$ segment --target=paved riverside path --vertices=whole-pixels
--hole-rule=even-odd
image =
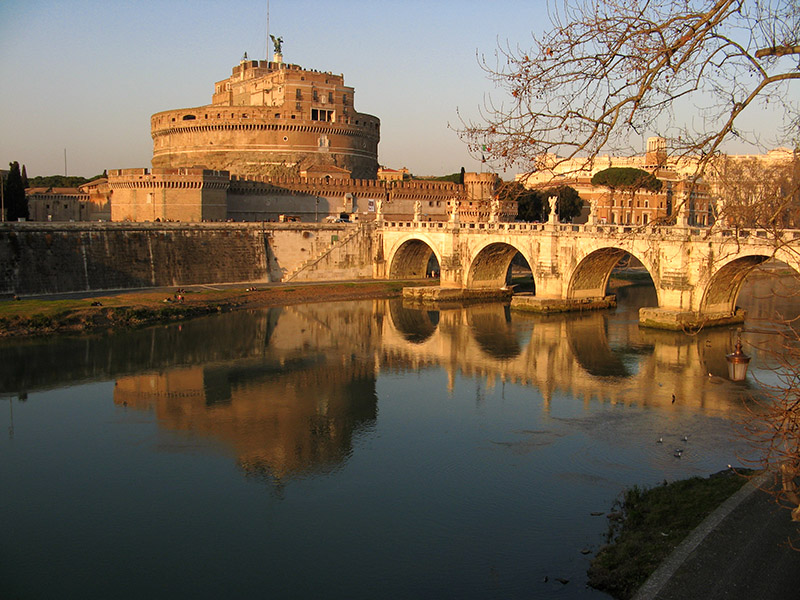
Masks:
[[[777,505],[773,497],[755,487],[752,481],[704,521],[638,591],[635,600],[787,600],[800,598],[800,523],[791,522],[790,511]],[[797,550],[791,549],[787,542],[791,539]]]

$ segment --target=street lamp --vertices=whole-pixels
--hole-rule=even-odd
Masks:
[[[751,357],[747,356],[742,350],[741,337],[741,331],[739,330],[735,347],[734,352],[725,356],[728,363],[729,378],[733,381],[744,381],[746,377],[748,367]]]

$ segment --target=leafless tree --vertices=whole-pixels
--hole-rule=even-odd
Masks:
[[[772,332],[754,343],[773,361],[773,378],[769,381],[761,381],[759,392],[753,395],[748,405],[748,417],[743,424],[746,438],[754,448],[757,458],[748,461],[756,467],[773,473],[776,477],[778,485],[770,489],[782,503],[791,509],[793,521],[800,521],[800,487],[797,482],[800,471],[800,349],[797,318],[780,319],[775,317],[770,325],[780,325]],[[790,290],[786,293],[797,294],[796,290]]]
[[[800,161],[796,155],[790,160],[767,163],[754,157],[741,158],[722,156],[710,162],[707,168],[714,188],[712,192],[717,199],[717,217],[722,227],[729,227],[737,229],[758,228],[772,233],[773,238],[778,238],[782,230],[800,228],[800,198],[798,194],[798,175],[800,171]]]
[[[550,26],[528,49],[507,45],[498,49],[493,60],[482,58],[482,66],[503,97],[485,100],[478,122],[463,120],[460,134],[474,152],[483,154],[499,168],[516,168],[528,173],[553,168],[569,160],[578,169],[588,168],[601,153],[620,156],[635,154],[643,134],[665,137],[672,160],[688,160],[696,167],[692,182],[707,174],[721,203],[716,216],[723,225],[766,228],[778,246],[784,243],[783,229],[797,225],[798,172],[796,151],[793,166],[785,170],[748,163],[726,162],[719,157],[724,141],[739,137],[761,148],[782,144],[800,149],[800,2],[794,0],[566,0],[549,6]],[[800,469],[800,336],[797,328],[783,322],[783,345],[772,344],[771,353],[778,362],[778,384],[765,387],[764,406],[747,422],[751,438],[765,449],[760,464],[781,474],[784,495],[796,508],[800,503],[796,482]],[[748,131],[747,118],[760,107],[768,109],[781,126],[777,139],[763,139],[758,131]]]
[[[486,100],[479,122],[464,122],[460,133],[474,151],[484,151],[497,166],[528,171],[581,156],[588,164],[601,150],[613,154],[630,153],[632,139],[653,131],[666,138],[672,154],[704,158],[716,155],[723,141],[733,136],[760,142],[758,133],[739,129],[748,111],[757,105],[775,107],[776,117],[781,119],[783,144],[800,142],[800,4],[795,0],[585,0],[568,0],[550,8],[551,28],[533,41],[531,49],[504,47],[497,50],[495,65],[484,58],[481,62],[489,77],[508,95],[501,101]]]

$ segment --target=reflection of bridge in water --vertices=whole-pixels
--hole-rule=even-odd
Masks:
[[[117,378],[114,401],[128,407],[153,411],[162,427],[212,437],[232,448],[246,472],[278,479],[337,468],[351,454],[354,437],[374,426],[378,413],[375,387],[378,373],[440,367],[446,371],[451,389],[458,374],[483,380],[488,388],[506,382],[538,388],[548,411],[559,395],[574,395],[587,403],[595,401],[625,404],[657,405],[664,410],[665,424],[680,411],[736,412],[740,409],[726,394],[724,355],[729,344],[729,332],[713,331],[701,339],[672,332],[640,330],[636,323],[616,323],[605,313],[549,317],[510,313],[507,305],[496,303],[437,311],[404,306],[401,300],[377,300],[370,302],[303,305],[256,314],[259,322],[267,319],[271,324],[258,326],[245,359],[219,361]],[[680,399],[675,405],[670,401],[673,393]]]
[[[678,406],[731,411],[730,399],[720,393],[721,383],[727,372],[725,354],[730,351],[730,332],[715,329],[693,337],[677,332],[642,329],[635,323],[610,323],[608,313],[594,312],[568,316],[549,317],[513,312],[513,318],[503,304],[488,304],[434,311],[395,302],[390,305],[393,326],[384,328],[381,336],[383,357],[389,364],[401,360],[418,369],[434,363],[447,370],[451,387],[457,373],[482,377],[492,386],[499,381],[537,387],[548,404],[558,392],[583,398],[585,402],[595,400],[615,403],[672,406],[672,394],[681,399]]]
[[[115,379],[114,402],[129,409],[151,411],[161,427],[217,440],[234,453],[245,472],[280,479],[337,468],[351,455],[355,438],[375,426],[378,413],[376,384],[379,373],[442,367],[452,388],[459,373],[482,381],[489,387],[508,382],[539,389],[548,411],[560,397],[574,396],[586,402],[658,405],[666,422],[680,411],[737,412],[740,405],[729,397],[730,387],[724,381],[725,355],[730,349],[729,331],[714,330],[692,337],[673,332],[642,329],[607,312],[547,317],[512,312],[500,302],[437,311],[405,306],[399,299],[356,302],[300,305],[286,308],[228,314],[103,338],[65,339],[51,345],[24,344],[14,348],[0,367],[3,394],[28,392],[96,380]],[[34,384],[29,373],[41,373]],[[670,403],[673,392],[679,401]]]

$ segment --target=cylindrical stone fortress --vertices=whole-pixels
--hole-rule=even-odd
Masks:
[[[239,176],[293,176],[314,165],[334,166],[349,170],[354,179],[374,179],[377,175],[377,152],[380,135],[380,120],[374,116],[355,112],[353,103],[354,89],[344,85],[344,76],[304,69],[297,65],[283,63],[279,54],[274,61],[242,60],[229,78],[216,83],[211,105],[155,113],[151,118],[151,132],[154,143],[152,166],[159,168],[194,167],[226,171]]]

